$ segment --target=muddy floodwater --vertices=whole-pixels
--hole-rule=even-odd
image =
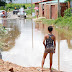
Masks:
[[[8,39],[7,44],[8,42],[12,44],[10,44],[10,49],[9,49],[2,51],[2,57],[4,61],[8,61],[22,66],[27,67],[41,67],[42,55],[43,57],[44,49],[45,49],[43,45],[43,39],[45,34],[48,34],[47,27],[49,26],[45,24],[40,23],[42,22],[35,23],[33,20],[29,19],[23,20],[25,19],[16,19],[14,20],[8,20],[2,21],[2,23],[6,28],[7,29],[9,34],[10,34],[10,37]],[[56,52],[53,56],[53,68],[59,70],[67,72],[72,72],[72,38],[71,38],[72,36],[66,35],[65,34],[65,33],[57,31],[54,27],[53,34],[55,34],[56,38]],[[44,67],[49,68],[49,53],[46,59]]]

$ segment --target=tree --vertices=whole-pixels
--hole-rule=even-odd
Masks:
[[[0,6],[5,6],[6,3],[5,2],[0,0]]]
[[[66,1],[68,4],[68,8],[70,8],[70,1],[72,1],[72,0],[66,0]]]

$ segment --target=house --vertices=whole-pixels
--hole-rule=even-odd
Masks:
[[[48,19],[57,19],[58,17],[58,2],[56,1],[49,1],[47,2],[39,3],[39,16],[43,17],[41,16],[43,16],[47,18]],[[62,18],[64,15],[64,10],[68,9],[67,8],[67,4],[62,2],[60,2],[60,11]],[[44,9],[44,15],[42,14],[43,12],[43,7]]]
[[[50,1],[53,1],[51,0],[41,0],[43,1],[39,1],[32,4],[35,4],[35,7],[39,7],[39,3]]]

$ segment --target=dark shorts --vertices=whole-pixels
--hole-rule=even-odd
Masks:
[[[51,47],[49,48],[45,48],[44,54],[45,53],[55,53],[54,48],[55,47]]]

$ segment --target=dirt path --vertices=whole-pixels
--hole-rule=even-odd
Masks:
[[[22,67],[15,64],[13,64],[9,62],[4,62],[4,61],[0,59],[0,72],[41,72],[43,71],[40,71],[40,68],[38,67]],[[49,69],[44,69],[44,71],[43,72],[49,72]],[[53,70],[53,72],[57,72],[59,71]]]

